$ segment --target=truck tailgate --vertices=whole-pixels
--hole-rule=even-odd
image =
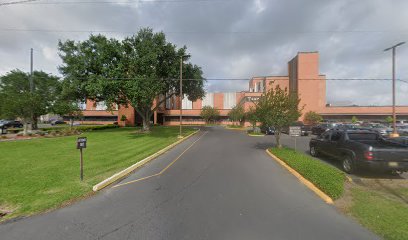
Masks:
[[[385,148],[387,149],[375,149],[373,152],[375,161],[376,160],[388,161],[399,162],[408,162],[408,148],[397,148],[389,149]]]

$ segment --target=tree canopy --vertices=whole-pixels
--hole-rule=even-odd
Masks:
[[[271,88],[268,92],[261,96],[256,104],[256,111],[260,122],[265,126],[273,126],[275,129],[275,136],[277,143],[277,147],[281,147],[280,139],[280,135],[283,128],[290,125],[291,123],[295,121],[301,116],[301,112],[303,108],[299,109],[300,100],[296,94],[290,94],[287,89],[282,89],[277,84],[275,88]]]
[[[256,128],[256,125],[259,120],[258,114],[255,106],[251,106],[247,112],[245,114],[245,119],[249,121],[252,125],[254,132]]]
[[[228,116],[231,121],[236,122],[240,122],[244,120],[245,115],[245,111],[242,105],[236,105],[229,111]]]
[[[322,121],[323,119],[319,114],[313,111],[310,111],[306,113],[304,117],[304,121],[306,124],[310,124],[313,125],[318,123]]]
[[[108,107],[114,104],[125,105],[132,105],[143,119],[144,130],[149,130],[150,118],[157,107],[167,99],[175,95],[180,96],[179,88],[180,58],[183,62],[189,60],[189,56],[186,56],[186,47],[178,48],[173,44],[167,41],[164,32],[155,33],[149,28],[143,28],[136,34],[121,41],[100,35],[91,35],[88,40],[77,42],[70,40],[59,42],[59,49],[63,64],[59,69],[66,79],[66,84],[75,90],[75,94],[78,99],[91,99],[97,101],[105,101]],[[204,96],[204,80],[201,68],[190,63],[183,63],[183,79],[191,79],[183,82],[183,94],[187,95],[188,99],[193,101]],[[154,106],[154,101],[159,96],[165,96]]]
[[[14,70],[0,78],[0,117],[10,119],[20,118],[24,124],[28,123],[32,123],[34,129],[36,126],[37,120],[39,116],[52,112],[52,109],[57,97],[60,93],[60,85],[61,83],[58,78],[41,71],[35,71],[32,76],[34,85],[33,93],[30,90],[30,74],[18,70]]]
[[[208,123],[212,121],[216,121],[219,117],[220,116],[220,112],[216,109],[210,106],[204,106],[201,111],[200,116]]]

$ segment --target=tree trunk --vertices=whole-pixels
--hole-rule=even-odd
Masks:
[[[71,132],[73,127],[74,121],[74,120],[71,116],[70,121],[70,130]]]
[[[280,137],[281,133],[280,130],[276,129],[275,132],[276,146],[278,148],[282,148],[281,142],[280,141]]]
[[[152,111],[146,111],[142,116],[143,122],[143,126],[142,130],[145,132],[149,132],[150,130],[150,122],[151,114],[150,112]]]
[[[34,115],[32,121],[32,125],[31,123],[32,127],[32,130],[37,130],[38,128],[38,120],[37,116]]]
[[[27,136],[28,132],[28,125],[27,121],[23,121],[23,136]]]

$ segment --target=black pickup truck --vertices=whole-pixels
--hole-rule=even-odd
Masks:
[[[310,154],[317,157],[320,153],[341,160],[343,169],[346,173],[351,173],[358,169],[367,169],[393,172],[394,171],[408,171],[408,147],[402,144],[384,139],[380,134],[367,130],[341,130],[335,129],[327,131],[318,137],[311,140],[309,144],[310,148]]]

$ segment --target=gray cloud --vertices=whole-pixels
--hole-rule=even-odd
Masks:
[[[136,3],[130,4],[97,4],[19,5],[0,7],[0,29],[35,29],[74,30],[115,30],[105,34],[111,37],[122,38],[136,32],[141,27],[148,27],[166,32],[169,40],[180,46],[186,45],[192,55],[191,61],[203,67],[206,78],[249,78],[254,76],[287,74],[287,62],[299,51],[319,51],[321,55],[321,73],[326,74],[328,78],[391,78],[391,55],[381,50],[397,42],[407,40],[408,30],[405,25],[408,20],[407,14],[408,2],[403,0],[316,0],[312,1],[296,0],[281,1],[275,0],[227,0],[221,1]],[[91,32],[34,32],[0,31],[0,75],[16,68],[28,70],[29,62],[29,50],[32,46],[35,50],[35,68],[58,74],[57,67],[60,62],[57,53],[56,46],[59,39],[85,40]],[[344,81],[329,81],[327,85],[327,101],[341,101],[348,100],[360,105],[390,104],[391,83],[383,81],[368,82]],[[211,91],[232,91],[247,90],[248,83],[244,81],[227,81],[217,82],[209,81],[207,89]],[[397,77],[408,80],[408,45],[398,49],[398,60]],[[398,83],[398,104],[408,105],[408,83]]]

